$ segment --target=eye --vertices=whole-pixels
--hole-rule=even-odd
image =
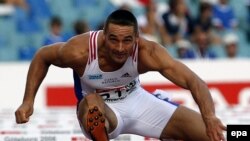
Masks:
[[[126,39],[122,41],[127,44],[132,42],[132,40],[130,39]]]
[[[118,40],[114,38],[110,38],[109,40],[113,43],[116,43]]]

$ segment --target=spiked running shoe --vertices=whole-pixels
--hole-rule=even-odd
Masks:
[[[93,140],[94,141],[109,141],[109,140],[106,128],[105,127],[105,120],[104,115],[100,111],[97,106],[95,106],[90,108],[87,116],[87,125],[88,131],[91,136],[91,137]]]

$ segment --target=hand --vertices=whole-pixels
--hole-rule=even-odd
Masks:
[[[24,103],[16,110],[15,114],[16,118],[16,123],[21,124],[21,123],[25,123],[29,121],[29,117],[33,114],[33,105],[31,104]]]
[[[223,135],[223,131],[226,131],[226,128],[219,119],[215,116],[210,116],[212,117],[209,117],[205,119],[206,127],[207,134],[209,137],[211,141],[226,141],[224,136]]]

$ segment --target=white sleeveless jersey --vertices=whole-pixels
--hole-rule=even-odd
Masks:
[[[138,57],[138,46],[134,44],[133,51],[133,52],[128,58],[124,64],[121,68],[115,71],[111,72],[104,72],[100,69],[99,65],[98,56],[98,49],[97,38],[100,31],[91,31],[90,33],[89,46],[89,55],[87,64],[83,75],[80,79],[81,83],[82,91],[83,96],[93,92],[98,93],[102,96],[104,100],[109,101],[115,101],[123,99],[133,91],[139,86],[139,77],[138,79],[139,74],[137,69]]]

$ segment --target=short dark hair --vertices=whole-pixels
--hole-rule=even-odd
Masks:
[[[171,10],[172,12],[176,10],[176,7],[178,3],[178,0],[169,0],[167,4],[168,4],[170,8],[170,12]]]
[[[51,18],[50,25],[53,26],[62,26],[62,21],[60,17],[59,16],[55,16]]]
[[[201,13],[205,11],[206,10],[212,10],[212,5],[210,3],[206,2],[202,2],[200,3],[199,12]]]
[[[138,32],[138,25],[137,21],[135,17],[130,11],[122,9],[119,9],[115,11],[110,14],[107,19],[104,25],[104,33],[107,32],[108,25],[111,23],[119,25],[128,26],[133,26],[134,28],[135,33],[137,34]]]
[[[86,22],[82,20],[77,20],[74,24],[74,30],[77,35],[80,34],[81,34],[87,31],[88,30],[88,26]]]

